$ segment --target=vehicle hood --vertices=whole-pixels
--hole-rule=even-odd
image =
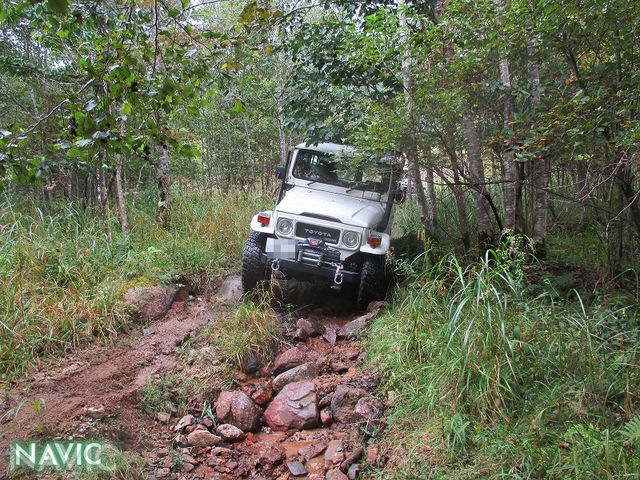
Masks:
[[[334,218],[345,224],[363,227],[374,227],[378,225],[384,214],[384,207],[382,203],[343,194],[330,193],[308,188],[295,187],[286,193],[281,202],[277,205],[276,210],[296,215],[303,215],[308,214]]]

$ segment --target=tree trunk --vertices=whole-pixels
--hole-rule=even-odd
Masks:
[[[115,171],[116,195],[117,203],[118,207],[121,229],[122,233],[125,238],[128,236],[128,225],[127,214],[124,196],[122,181],[122,165],[123,163],[119,154],[116,160]]]
[[[435,233],[437,222],[436,199],[434,181],[434,174],[432,165],[428,165],[426,168],[426,179],[427,201],[427,223],[432,226],[431,234]]]
[[[406,14],[406,0],[398,0],[398,11],[402,42],[404,46],[404,50],[401,67],[403,84],[406,100],[407,116],[409,120],[409,127],[406,135],[407,141],[407,151],[406,151],[409,174],[416,192],[416,199],[418,206],[421,223],[428,233],[434,234],[434,224],[428,209],[419,168],[418,161],[417,143],[415,129],[413,87],[413,80],[411,70],[411,62],[412,62],[409,38],[409,33]]]
[[[157,177],[159,197],[159,216],[162,227],[167,228],[170,217],[170,205],[171,201],[170,192],[169,157],[168,146],[165,142],[161,148],[158,159],[157,170]]]
[[[510,150],[506,150],[503,156],[504,182],[503,200],[504,208],[504,230],[519,233],[522,231],[520,221],[521,215],[518,211],[519,202],[517,196],[519,191],[518,184],[518,174],[513,152]],[[500,79],[505,91],[503,110],[504,119],[503,125],[506,132],[510,129],[509,123],[514,111],[514,102],[511,93],[511,82],[509,68],[509,63],[505,53],[499,64]],[[508,138],[509,146],[513,149],[513,138]]]
[[[493,232],[485,183],[484,168],[478,136],[474,121],[469,109],[465,109],[463,116],[463,132],[466,144],[468,154],[469,170],[470,178],[473,184],[476,217],[477,223],[477,239],[479,248],[483,252],[487,249],[490,243]]]

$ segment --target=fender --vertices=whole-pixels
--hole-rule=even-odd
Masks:
[[[262,213],[269,213],[271,216],[271,222],[267,225],[263,225],[257,221],[258,214],[254,215],[251,221],[250,227],[252,231],[264,233],[269,234],[274,234],[275,230],[275,216],[273,211],[263,211]]]

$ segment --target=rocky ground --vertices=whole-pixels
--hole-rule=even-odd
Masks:
[[[359,316],[347,307],[336,314],[330,297],[323,305],[310,305],[300,308],[295,326],[285,333],[273,361],[232,371],[232,380],[218,381],[216,366],[203,366],[197,348],[184,349],[180,347],[225,311],[216,304],[237,301],[239,290],[238,279],[234,277],[225,280],[215,294],[211,291],[197,295],[186,287],[181,290],[144,288],[130,292],[128,300],[142,316],[155,320],[114,347],[78,352],[57,365],[43,368],[28,385],[16,385],[6,403],[9,409],[0,433],[0,447],[5,449],[9,442],[37,436],[51,438],[109,438],[122,447],[140,453],[147,461],[145,478],[280,479],[294,478],[333,479],[358,478],[362,469],[382,461],[376,448],[375,437],[381,429],[384,404],[374,396],[376,378],[365,370],[359,337],[369,319],[377,314],[382,304],[372,304],[366,314]],[[202,384],[211,383],[211,388],[200,389],[203,393],[178,409],[173,393],[166,394],[166,407],[154,412],[141,407],[140,390],[146,383],[173,371]],[[205,351],[208,347],[197,343],[193,346]]]

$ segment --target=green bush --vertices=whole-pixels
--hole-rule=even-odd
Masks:
[[[575,291],[561,301],[549,293],[535,294],[526,281],[525,257],[507,247],[487,253],[484,261],[463,268],[454,256],[444,257],[436,267],[416,274],[414,282],[399,291],[386,314],[375,320],[368,337],[368,356],[384,377],[384,389],[398,393],[400,400],[392,415],[392,426],[430,433],[438,466],[431,472],[460,478],[475,477],[488,466],[495,477],[602,478],[608,476],[622,476],[640,468],[637,446],[627,442],[621,432],[634,409],[640,385],[637,366],[640,355],[637,339],[639,332],[636,304],[626,304],[618,297],[600,296],[587,308]]]

